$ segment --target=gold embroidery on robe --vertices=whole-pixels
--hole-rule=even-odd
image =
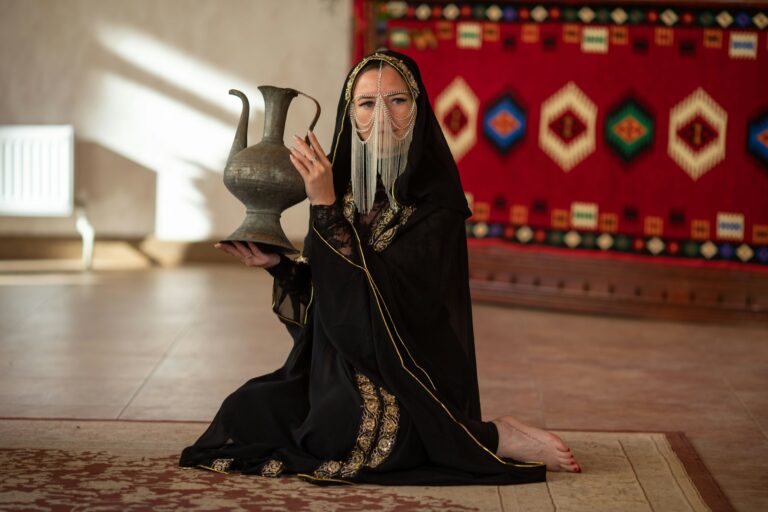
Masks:
[[[354,446],[345,462],[341,462],[333,460],[323,462],[313,471],[313,477],[317,479],[329,479],[339,476],[343,478],[352,478],[365,466],[373,468],[381,464],[390,454],[395,444],[397,431],[399,426],[399,407],[395,397],[381,387],[376,388],[369,378],[357,371],[355,375],[356,382],[362,401],[362,415],[360,425]]]
[[[261,476],[274,478],[278,477],[284,472],[285,466],[283,462],[275,459],[270,459],[263,465],[260,472]]]
[[[313,477],[320,479],[326,478],[330,478],[334,477],[338,475],[342,467],[342,463],[339,461],[331,460],[322,462],[313,472]]]
[[[414,206],[408,206],[401,208],[397,208],[390,205],[382,215],[380,220],[375,226],[371,235],[369,243],[376,252],[381,252],[389,246],[400,227],[404,225],[415,210]],[[389,226],[398,213],[400,214],[393,226]]]
[[[390,203],[378,217],[373,226],[369,240],[369,245],[377,252],[381,252],[390,245],[400,227],[404,226],[416,208],[412,206],[401,207],[395,204]],[[355,217],[355,207],[351,187],[349,187],[343,198],[342,205],[342,212],[344,216],[350,223],[354,223]]]
[[[381,386],[379,390],[382,396],[384,403],[383,415],[378,434],[378,438],[368,461],[366,465],[372,468],[376,467],[382,463],[390,454],[394,446],[399,425],[399,407],[394,396],[390,394]]]
[[[347,478],[354,476],[364,464],[366,457],[374,442],[381,412],[381,403],[372,382],[365,376],[358,372],[355,375],[356,382],[363,404],[363,411],[359,429],[355,444],[347,460],[340,471],[341,476]]]
[[[216,472],[227,473],[231,465],[234,460],[233,458],[219,458],[214,460],[213,460],[210,466],[200,466],[202,467]]]

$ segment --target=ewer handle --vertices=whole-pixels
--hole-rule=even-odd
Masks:
[[[316,109],[316,113],[309,127],[308,131],[312,131],[316,124],[320,116],[321,112],[321,107],[318,101],[314,98],[300,91],[296,91],[301,95],[306,97],[315,103]],[[305,141],[309,146],[310,142],[307,134],[305,137]]]

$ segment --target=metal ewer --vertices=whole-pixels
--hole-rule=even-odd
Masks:
[[[258,86],[265,100],[265,119],[263,140],[247,148],[247,138],[250,103],[244,93],[233,89],[228,92],[242,99],[243,107],[233,144],[224,171],[224,183],[228,190],[246,206],[246,216],[242,224],[222,242],[255,242],[264,252],[294,254],[299,252],[290,242],[283,231],[280,222],[282,212],[306,198],[304,182],[289,160],[290,151],[283,145],[283,139],[288,108],[293,98],[300,94],[312,100],[316,106],[316,113],[309,129],[313,129],[320,115],[320,105],[314,98],[294,89],[269,86]]]

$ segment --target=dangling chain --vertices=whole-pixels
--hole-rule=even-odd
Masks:
[[[362,98],[376,99],[371,118],[360,124],[353,105],[349,110],[351,123],[354,131],[352,135],[352,191],[356,207],[360,213],[365,214],[369,212],[373,204],[376,190],[377,177],[381,176],[390,204],[397,204],[393,197],[395,180],[402,174],[406,166],[408,150],[411,144],[417,111],[415,101],[412,102],[410,111],[403,119],[396,119],[386,104],[386,98],[401,94],[411,95],[409,90],[382,92],[381,85],[383,62],[379,66],[379,71],[376,94],[368,94],[357,96],[355,100]],[[406,130],[402,137],[398,137],[396,132]],[[366,132],[368,137],[363,138]]]

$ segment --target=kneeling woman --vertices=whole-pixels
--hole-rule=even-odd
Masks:
[[[455,164],[429,102],[417,66],[407,56],[385,50],[365,57],[349,74],[339,102],[330,161],[312,133],[309,146],[298,137],[290,159],[303,178],[311,206],[311,223],[302,258],[296,261],[260,251],[254,244],[217,245],[247,265],[265,268],[274,276],[274,310],[293,338],[294,345],[283,367],[270,374],[251,379],[226,399],[207,431],[181,454],[181,466],[273,476],[296,474],[314,483],[445,484],[508,484],[544,481],[547,470],[581,471],[571,452],[557,436],[505,416],[488,423],[481,420],[470,303],[464,221],[469,213]]]

